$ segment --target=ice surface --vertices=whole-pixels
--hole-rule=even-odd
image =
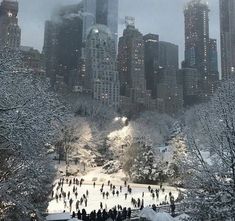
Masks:
[[[54,197],[49,204],[48,211],[49,213],[62,212],[64,211],[68,212],[76,211],[76,201],[81,199],[80,198],[86,193],[87,189],[89,193],[88,198],[87,207],[83,204],[78,206],[80,210],[84,208],[89,213],[94,210],[100,209],[100,201],[103,205],[103,208],[110,209],[119,204],[123,207],[128,207],[135,208],[131,202],[131,198],[137,199],[144,200],[144,206],[152,205],[153,204],[158,205],[165,200],[165,196],[167,195],[167,202],[169,202],[169,193],[170,191],[176,200],[178,195],[178,191],[172,187],[168,187],[163,185],[165,191],[160,191],[159,198],[152,198],[152,194],[148,190],[149,185],[145,184],[138,184],[128,183],[132,189],[132,193],[127,195],[127,199],[125,199],[125,193],[127,193],[127,189],[124,185],[123,181],[121,180],[123,177],[121,172],[112,175],[104,174],[101,172],[100,168],[96,168],[89,173],[85,176],[83,176],[84,180],[84,183],[81,187],[76,185],[78,194],[77,200],[73,191],[73,184],[69,187],[70,186],[64,183],[63,191],[67,193],[69,190],[71,194],[70,197],[73,201],[71,211],[69,205],[69,200],[68,198],[64,201],[63,197],[57,201]],[[108,180],[110,180],[112,184],[116,186],[116,190],[120,190],[120,186],[122,186],[122,193],[121,191],[118,197],[116,194],[113,196],[110,190],[110,188],[107,184]],[[100,191],[102,183],[104,183],[103,192],[109,192],[109,196],[108,199],[103,197]],[[154,190],[159,188],[159,186],[155,185],[150,185]],[[96,180],[96,184],[94,188],[93,184],[93,180]],[[144,196],[142,199],[142,194],[144,191]],[[60,188],[57,193],[60,194]],[[56,195],[56,187],[54,191]],[[79,180],[82,177],[78,177]],[[59,181],[57,179],[56,183]],[[69,178],[72,179],[73,177]]]

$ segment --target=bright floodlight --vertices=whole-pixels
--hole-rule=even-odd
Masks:
[[[118,121],[120,118],[121,117],[116,117],[115,116],[114,121]]]

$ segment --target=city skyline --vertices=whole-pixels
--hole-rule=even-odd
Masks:
[[[181,62],[184,57],[184,17],[183,12],[185,3],[189,0],[145,0],[147,1],[139,0],[135,0],[135,4],[133,4],[133,0],[119,0],[119,35],[120,37],[124,28],[124,16],[131,16],[135,17],[136,23],[136,27],[144,34],[152,33],[160,35],[160,41],[167,41],[179,45],[179,61]],[[78,0],[46,0],[39,1],[35,0],[29,2],[28,0],[19,0],[19,24],[22,30],[22,45],[27,45],[35,47],[41,51],[42,49],[44,33],[44,26],[45,20],[49,19],[53,10],[56,6],[81,2]],[[208,0],[210,12],[209,14],[210,22],[210,36],[217,39],[218,47],[219,67],[220,65],[220,49],[219,6],[219,0]],[[36,33],[32,39],[32,33]]]

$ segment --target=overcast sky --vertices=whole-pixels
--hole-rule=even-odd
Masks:
[[[184,20],[183,11],[185,3],[190,0],[119,0],[119,19],[122,20],[126,16],[133,16],[136,20],[136,26],[143,34],[150,33],[155,33],[160,35],[160,40],[167,41],[177,44],[180,48],[180,61],[183,61],[184,51]],[[44,24],[45,20],[49,19],[53,10],[56,6],[80,2],[80,0],[18,0],[20,5],[19,14],[19,23],[22,30],[22,45],[32,46],[40,50],[42,49],[44,34]],[[216,38],[219,44],[219,0],[208,0],[210,11],[210,38]],[[121,35],[124,28],[120,21],[119,30],[119,34]]]

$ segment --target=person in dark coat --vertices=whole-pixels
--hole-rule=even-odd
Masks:
[[[125,206],[122,211],[122,218],[125,220],[127,217],[127,210]]]
[[[75,212],[73,210],[72,217],[73,218],[77,217],[76,216]]]
[[[102,213],[102,218],[104,221],[108,219],[108,215],[105,209],[104,209]]]
[[[108,199],[109,193],[107,190],[106,195],[107,200]]]
[[[153,203],[152,208],[156,213],[156,209],[157,209],[155,204],[154,205]]]
[[[82,220],[85,221],[87,220],[86,214],[87,214],[85,209],[82,209]]]
[[[112,220],[115,220],[117,216],[117,212],[116,207],[113,209],[113,213],[114,219]]]
[[[175,204],[173,202],[170,206],[171,210],[171,214],[174,218],[175,212]]]
[[[77,213],[77,217],[80,221],[81,219],[81,213],[79,209]]]
[[[129,220],[131,217],[131,208],[129,207],[127,211],[127,216]]]
[[[98,210],[97,215],[97,219],[95,220],[99,221],[102,221],[102,215],[101,210]]]
[[[118,212],[116,219],[116,221],[122,221],[121,212]]]

